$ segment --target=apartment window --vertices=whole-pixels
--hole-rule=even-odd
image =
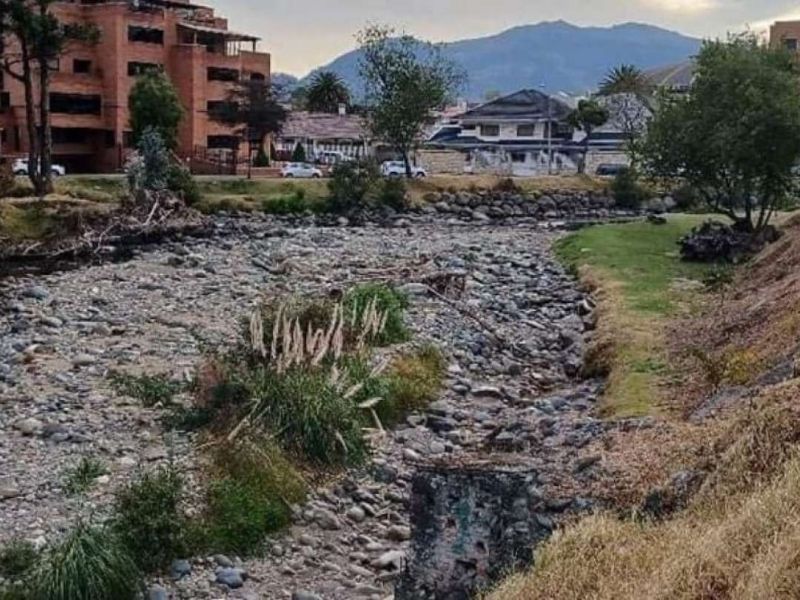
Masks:
[[[254,72],[253,71],[250,75],[250,80],[253,81],[262,81],[260,82],[266,81],[266,75],[262,73]]]
[[[466,124],[462,126],[462,131],[474,131],[476,130],[476,126],[473,124]]]
[[[511,159],[513,163],[525,163],[526,161],[526,154],[522,152],[513,152],[515,153],[511,153]]]
[[[480,132],[481,136],[486,137],[497,137],[500,133],[500,129],[499,125],[480,125]]]
[[[164,43],[164,33],[161,29],[138,26],[130,25],[128,28],[128,38],[130,42],[138,42],[163,45]]]
[[[151,71],[159,71],[164,68],[160,65],[155,63],[137,62],[129,62],[127,66],[128,76],[135,77]]]
[[[783,40],[783,42],[785,49],[794,52],[798,51],[798,40],[795,38],[787,38]]]
[[[54,144],[79,144],[88,142],[91,131],[84,128],[66,128],[54,127],[52,130],[52,139]]]
[[[207,148],[212,149],[231,149],[237,147],[239,139],[235,136],[225,135],[213,135],[207,137]]]
[[[104,143],[106,148],[111,148],[115,147],[116,143],[116,134],[114,130],[104,130]]]
[[[218,67],[208,67],[207,72],[208,80],[211,81],[235,82],[239,80],[240,75],[238,70],[234,69]]]
[[[78,74],[86,74],[90,73],[92,64],[90,60],[78,59],[73,59],[73,73]]]
[[[236,109],[238,103],[227,101],[207,101],[207,111],[210,116],[217,117],[227,114],[229,114]]]
[[[50,104],[52,113],[69,114],[85,114],[100,115],[102,111],[101,108],[101,95],[54,93],[50,93]]]
[[[10,96],[9,92],[2,92],[0,95],[0,112],[6,112],[9,107],[10,109]]]
[[[533,137],[535,134],[535,126],[531,124],[527,125],[519,125],[517,128],[517,137]]]

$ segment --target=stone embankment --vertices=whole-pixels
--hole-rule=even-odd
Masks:
[[[413,299],[408,319],[416,339],[439,344],[448,359],[446,386],[437,402],[376,441],[370,465],[351,472],[295,510],[294,525],[271,541],[263,558],[241,561],[236,556],[192,557],[176,564],[174,576],[151,582],[150,598],[386,599],[391,596],[406,566],[425,589],[411,589],[405,581],[397,598],[438,597],[437,583],[424,573],[425,563],[439,565],[448,573],[466,568],[465,587],[484,585],[486,576],[527,557],[504,552],[499,563],[493,558],[505,542],[544,539],[565,513],[590,509],[594,502],[581,494],[581,486],[602,476],[602,464],[586,448],[611,426],[592,416],[601,383],[578,381],[585,341],[593,328],[592,304],[550,254],[554,234],[519,223],[514,227],[422,225],[389,229],[292,227],[268,218],[225,221],[225,237],[175,242],[141,250],[129,262],[101,264],[34,277],[19,276],[0,281],[0,544],[18,536],[41,545],[54,540],[80,516],[102,516],[115,490],[141,470],[172,460],[191,483],[201,476],[196,440],[189,434],[164,433],[157,412],[113,392],[106,377],[111,370],[190,377],[205,348],[233,344],[240,320],[262,296],[326,292],[371,279],[397,282]],[[64,472],[85,455],[101,458],[111,470],[85,498],[68,497],[64,489]],[[423,544],[445,549],[448,532],[435,524],[458,506],[470,546],[438,554],[435,561],[416,561]],[[447,272],[465,278],[462,296],[445,303],[420,283],[428,274]],[[474,504],[492,506],[491,488],[515,490],[496,508],[512,532],[493,532]],[[430,208],[444,214],[477,209],[454,198]],[[493,465],[516,465],[507,480],[491,482]],[[437,477],[458,497],[460,485],[468,504],[442,494]],[[468,483],[478,463],[490,473]],[[419,503],[426,493],[431,500],[427,507]]]

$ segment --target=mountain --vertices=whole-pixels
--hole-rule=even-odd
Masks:
[[[508,93],[524,88],[544,86],[550,92],[561,91],[579,93],[594,89],[609,69],[623,63],[633,64],[645,69],[683,61],[698,51],[702,41],[650,25],[629,23],[608,27],[580,27],[561,21],[516,27],[492,36],[443,44],[444,54],[463,67],[469,77],[464,94],[470,100],[480,100],[489,91]],[[303,83],[318,70],[330,70],[339,74],[358,97],[364,90],[357,71],[361,52],[354,50],[343,55],[304,78]]]

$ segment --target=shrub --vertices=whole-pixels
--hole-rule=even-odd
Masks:
[[[32,570],[38,560],[39,554],[33,544],[24,540],[16,539],[10,542],[0,550],[0,577],[7,580],[16,581],[22,579],[26,574]]]
[[[293,151],[292,156],[292,162],[306,162],[307,158],[305,149],[302,143],[297,143]]]
[[[282,215],[299,214],[306,212],[308,210],[313,210],[317,207],[305,198],[305,189],[299,188],[290,194],[276,197],[265,198],[261,203],[261,207],[264,212],[270,214]]]
[[[376,307],[379,311],[386,312],[385,328],[373,341],[378,345],[386,345],[403,342],[409,339],[410,335],[404,323],[404,314],[408,306],[408,300],[406,296],[393,287],[383,283],[371,283],[359,285],[349,290],[344,299],[345,313],[349,314],[353,312],[360,314],[367,308],[374,299]]]
[[[680,211],[689,212],[697,209],[703,202],[701,197],[697,190],[688,184],[683,184],[672,191],[672,197],[676,204],[676,206]]]
[[[203,196],[197,183],[188,168],[183,165],[175,163],[171,163],[168,169],[167,176],[167,188],[176,194],[189,206],[195,205],[202,201]]]
[[[491,190],[497,193],[509,193],[518,194],[522,191],[520,187],[516,184],[512,178],[508,177],[498,180]]]
[[[387,206],[397,211],[402,211],[408,209],[407,192],[406,184],[403,178],[391,177],[383,179],[377,199],[378,205]]]
[[[32,577],[32,600],[96,600],[100,599],[135,600],[143,590],[139,571],[125,547],[113,533],[107,530],[81,524],[68,535],[66,539],[45,554]]]
[[[329,191],[329,207],[333,212],[342,213],[351,213],[367,207],[367,198],[374,189],[380,178],[377,166],[372,161],[359,162],[347,161],[334,165],[328,185]]]
[[[0,163],[0,199],[3,198],[9,197],[16,184],[16,180],[11,168],[11,164],[8,158],[1,162]]]
[[[68,470],[65,477],[64,486],[65,492],[69,495],[76,495],[84,493],[92,487],[97,478],[108,473],[106,466],[99,460],[84,456],[74,468]]]
[[[110,376],[112,387],[120,394],[128,396],[141,401],[144,406],[151,407],[158,404],[165,405],[171,404],[175,395],[180,392],[181,388],[180,384],[169,380],[167,375],[143,375],[137,376],[121,373],[115,373]]]
[[[441,388],[444,375],[445,361],[440,351],[435,346],[427,345],[411,353],[401,356],[394,361],[387,375],[388,383],[387,409],[394,411],[397,416],[401,416],[406,413],[423,409],[431,402],[435,400]]]
[[[119,492],[115,500],[113,522],[114,529],[136,563],[143,571],[150,572],[162,567],[186,551],[186,522],[179,509],[183,493],[183,480],[172,466],[160,468],[150,473],[146,473]]]
[[[253,161],[253,167],[270,167],[270,161],[265,149],[263,145],[258,148],[258,149],[255,157]]]
[[[254,553],[267,535],[289,524],[291,515],[287,502],[296,503],[304,500],[305,488],[301,478],[290,463],[283,457],[277,449],[248,442],[221,446],[214,454],[214,463],[221,477],[212,483],[208,492],[208,501],[204,524],[204,534],[207,546],[217,552],[225,552],[247,555]]]
[[[649,194],[647,189],[639,183],[637,174],[635,170],[630,168],[622,168],[615,177],[612,183],[611,188],[615,198],[617,206],[627,209],[638,209],[644,201],[648,200]]]

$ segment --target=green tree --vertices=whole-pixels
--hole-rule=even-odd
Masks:
[[[263,146],[268,136],[279,133],[287,116],[287,112],[278,101],[276,89],[265,81],[248,80],[237,83],[230,91],[220,110],[210,115],[213,119],[231,126],[239,138],[247,142],[248,148],[248,178],[250,174],[249,166],[253,163],[253,149],[267,157]]]
[[[618,94],[632,94],[642,99],[651,97],[655,88],[642,70],[633,65],[627,64],[612,68],[600,84],[599,95],[604,96],[610,96]]]
[[[374,138],[386,142],[400,155],[406,166],[407,177],[412,178],[410,154],[422,138],[425,127],[430,121],[432,112],[443,107],[463,80],[464,75],[453,63],[444,58],[439,47],[421,43],[406,34],[396,38],[392,29],[381,26],[370,26],[357,35],[362,53],[360,73],[364,81],[368,120]]]
[[[0,51],[2,71],[23,84],[24,91],[28,145],[28,174],[37,195],[41,196],[52,191],[52,137],[50,101],[51,72],[58,69],[59,58],[75,44],[95,44],[99,38],[99,30],[94,26],[71,23],[62,23],[50,10],[57,0],[0,0]]]
[[[584,132],[586,135],[583,141],[583,148],[582,157],[578,167],[579,173],[585,173],[586,159],[588,153],[590,138],[593,131],[607,122],[609,117],[608,111],[599,103],[596,100],[590,99],[579,101],[577,108],[568,115],[567,120],[571,126]]]
[[[344,81],[335,73],[331,71],[321,71],[314,74],[306,91],[305,103],[307,111],[337,114],[340,105],[348,106],[350,102],[350,92]]]
[[[184,113],[177,92],[166,74],[159,70],[148,70],[137,78],[129,94],[129,118],[134,144],[138,144],[145,131],[150,128],[157,131],[169,149],[175,150],[177,144],[178,128]]]
[[[303,163],[301,162],[306,162],[307,157],[305,149],[302,143],[298,142],[295,147],[292,154],[292,162]]]
[[[730,217],[742,231],[758,232],[767,225],[774,212],[793,187],[793,168],[800,156],[800,78],[797,65],[787,51],[761,45],[753,36],[738,36],[725,41],[706,42],[698,55],[696,77],[688,94],[682,96],[661,92],[655,117],[649,123],[643,145],[644,166],[655,177],[681,179],[698,191],[712,210]]]

